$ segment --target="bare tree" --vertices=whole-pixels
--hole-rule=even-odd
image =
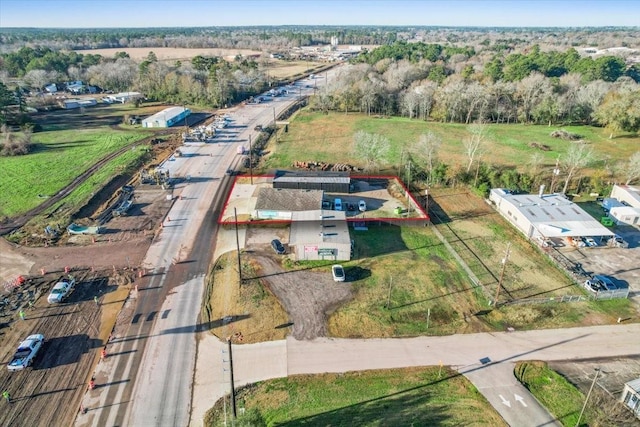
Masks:
[[[534,188],[538,180],[541,169],[541,167],[544,161],[544,156],[540,153],[534,153],[530,156],[528,164],[529,168],[529,173],[533,179]]]
[[[440,137],[429,131],[429,132],[420,135],[417,142],[410,147],[410,152],[415,158],[424,162],[428,172],[428,181],[431,182],[433,169],[435,168],[438,158],[438,151],[442,143]]]
[[[477,123],[469,126],[468,127],[469,136],[463,141],[463,143],[468,160],[466,171],[469,172],[474,161],[478,159],[483,153],[484,146],[486,143],[486,125],[481,123]]]
[[[633,181],[640,178],[640,150],[631,156],[627,162],[623,163],[621,171],[624,175],[625,180],[625,184],[628,185]]]
[[[565,155],[560,157],[560,164],[567,174],[562,193],[566,194],[571,178],[580,170],[593,161],[594,157],[592,150],[585,144],[581,143],[575,143],[570,146]]]
[[[530,75],[521,80],[518,86],[518,93],[520,101],[520,117],[522,122],[529,122],[531,117],[532,110],[550,93],[552,92],[552,87],[549,79],[540,73],[536,72],[532,72]]]
[[[38,69],[34,69],[29,71],[25,74],[24,79],[31,87],[36,89],[41,90],[46,84],[51,82],[49,73],[45,70]]]
[[[390,148],[390,141],[386,138],[377,134],[370,134],[363,131],[359,131],[354,134],[354,152],[355,156],[361,159],[365,162],[365,170],[369,171],[374,169],[385,160]]]

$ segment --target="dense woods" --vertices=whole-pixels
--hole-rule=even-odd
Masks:
[[[475,29],[367,27],[281,27],[79,30],[43,29],[3,29],[0,33],[2,52],[0,56],[0,93],[11,91],[17,96],[3,95],[0,120],[6,120],[8,104],[22,104],[22,96],[42,91],[46,84],[81,80],[105,90],[121,91],[138,90],[151,99],[214,108],[237,102],[268,88],[269,82],[260,59],[237,57],[232,62],[216,57],[197,56],[190,61],[160,62],[152,52],[142,61],[133,60],[123,51],[109,58],[93,54],[80,54],[70,49],[93,47],[227,47],[260,49],[264,55],[297,46],[325,44],[335,35],[343,43],[381,46],[366,50],[342,71],[338,79],[317,92],[312,102],[314,108],[325,111],[359,112],[378,115],[400,115],[421,120],[468,123],[476,122],[558,124],[593,124],[609,127],[612,137],[621,132],[637,132],[640,128],[640,60],[638,54],[640,32],[636,29]],[[589,45],[594,53],[599,48],[616,48],[591,55],[571,45]]]

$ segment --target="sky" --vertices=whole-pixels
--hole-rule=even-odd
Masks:
[[[490,1],[474,0],[322,0],[75,0],[0,0],[0,27],[76,28],[153,27],[189,27],[271,25],[361,25],[519,27],[640,26],[640,0],[496,0]]]

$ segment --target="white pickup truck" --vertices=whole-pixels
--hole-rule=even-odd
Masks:
[[[33,362],[44,343],[45,339],[42,334],[35,334],[29,336],[23,341],[20,344],[8,366],[8,370],[12,372],[22,370],[32,365]]]
[[[73,276],[69,276],[68,278],[62,279],[57,283],[53,287],[47,299],[50,304],[59,303],[63,302],[71,293],[75,287],[76,281]]]

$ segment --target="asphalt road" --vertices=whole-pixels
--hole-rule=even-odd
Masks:
[[[82,403],[87,413],[80,413],[76,419],[77,426],[127,425],[187,425],[189,421],[192,389],[196,356],[196,332],[199,326],[197,322],[207,271],[212,260],[217,230],[216,222],[230,188],[231,178],[226,173],[227,169],[237,167],[241,157],[237,153],[238,145],[248,147],[249,137],[256,138],[255,125],[270,125],[277,116],[302,96],[308,96],[314,89],[298,83],[298,89],[286,95],[273,98],[267,96],[268,102],[238,108],[229,114],[230,124],[218,133],[213,143],[188,144],[180,148],[183,155],[163,164],[172,177],[185,177],[173,190],[174,203],[163,223],[161,232],[149,249],[143,264],[149,271],[125,306],[116,326],[117,333],[108,346],[109,357],[98,365],[96,372],[96,388],[86,393]]]

